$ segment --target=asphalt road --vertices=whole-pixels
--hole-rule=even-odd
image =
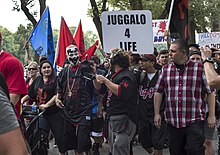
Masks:
[[[135,146],[133,148],[134,155],[147,155],[147,152],[139,145]],[[108,145],[109,144],[103,143],[102,147],[100,147],[100,155],[108,155],[109,150]],[[49,155],[59,155],[58,150],[57,148],[53,148],[51,144],[51,146],[49,151]],[[164,155],[169,155],[169,152],[167,148],[165,151],[164,149]],[[70,151],[69,150],[68,155],[74,155],[74,152],[72,151]]]
[[[134,155],[148,155],[148,153],[139,145],[137,145],[133,147],[133,151]],[[100,147],[100,155],[108,155],[109,150],[108,145],[109,144],[103,143],[102,147]],[[49,155],[59,155],[58,150],[57,148],[53,148],[53,142],[54,144],[53,139],[50,143]],[[216,131],[214,135],[213,147],[216,148],[216,136],[217,138]],[[169,155],[169,150],[167,149],[164,150],[164,155]],[[73,151],[69,151],[68,154],[69,155],[75,155]],[[215,154],[215,155],[219,155],[217,153],[217,150]]]

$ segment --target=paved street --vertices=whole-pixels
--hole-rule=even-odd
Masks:
[[[133,151],[134,151],[134,155],[147,155],[146,151],[140,146],[138,145],[139,146],[134,146]],[[103,145],[100,149],[100,155],[108,155],[109,150],[108,148],[108,144],[104,143],[103,144]],[[51,145],[51,149],[49,151],[49,155],[59,155],[57,149],[58,148],[53,148]],[[167,149],[163,152],[165,152],[164,155],[169,155],[168,149]],[[68,154],[69,155],[74,155],[74,152],[73,151],[69,151]]]
[[[139,145],[135,146],[134,145],[133,152],[134,150],[134,155],[148,155],[146,151]],[[100,155],[108,155],[109,150],[108,148],[108,144],[104,143],[103,142],[103,146],[100,149]],[[49,155],[59,155],[57,148],[53,148],[53,141],[50,142],[50,147],[51,149],[49,151]],[[216,136],[217,138],[216,131],[214,137],[215,137],[214,140],[213,145],[214,143],[214,148],[216,148]],[[167,148],[165,151],[164,149],[164,155],[169,155],[169,152]],[[74,152],[73,151],[69,151],[68,154],[70,155],[74,155]],[[218,155],[216,151],[215,155]]]

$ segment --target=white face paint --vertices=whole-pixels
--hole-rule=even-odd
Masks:
[[[71,45],[67,47],[66,50],[67,58],[69,62],[72,66],[77,66],[79,63],[79,56],[78,49],[75,45]]]

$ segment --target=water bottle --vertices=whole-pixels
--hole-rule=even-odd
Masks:
[[[37,106],[35,102],[33,102],[32,107],[32,112],[36,113],[37,111]]]

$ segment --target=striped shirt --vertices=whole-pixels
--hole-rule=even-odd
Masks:
[[[182,70],[177,69],[174,63],[169,64],[163,67],[155,88],[155,92],[162,93],[164,92],[166,97],[165,96],[166,102],[165,100],[166,108],[165,107],[166,114],[166,118],[168,123],[177,128],[187,127],[187,124],[192,123],[198,120],[205,120],[206,94],[211,93],[211,89],[208,85],[203,68],[203,64],[199,63],[195,63],[191,61],[187,61]]]

